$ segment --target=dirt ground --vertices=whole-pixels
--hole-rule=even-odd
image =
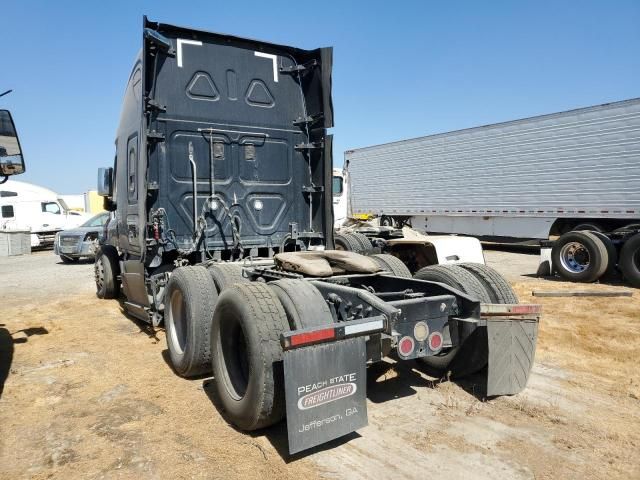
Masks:
[[[102,301],[95,298],[91,264],[64,265],[48,252],[22,257],[0,258],[0,478],[306,478],[493,478],[527,479],[556,478],[640,478],[640,377],[636,367],[640,352],[640,300],[636,289],[632,298],[532,298],[532,290],[576,289],[576,285],[525,276],[536,271],[538,257],[530,253],[487,251],[487,262],[502,271],[511,280],[522,302],[542,303],[544,310],[535,365],[527,389],[521,395],[485,400],[466,385],[434,381],[410,362],[370,369],[368,397],[369,426],[344,438],[293,458],[286,456],[286,432],[284,424],[250,436],[235,430],[223,420],[209,395],[208,379],[181,380],[166,363],[166,346],[163,330],[154,331],[124,315],[117,301]],[[617,285],[590,285],[579,289],[628,289]]]

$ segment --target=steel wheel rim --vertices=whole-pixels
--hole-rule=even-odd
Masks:
[[[184,308],[183,295],[179,290],[175,290],[172,294],[169,302],[167,314],[167,323],[169,327],[169,334],[173,345],[176,351],[179,355],[183,355],[186,344],[187,331],[184,319]]]
[[[569,242],[561,248],[560,255],[560,262],[564,269],[572,273],[581,273],[588,269],[590,262],[590,256],[588,250],[582,243],[576,242]]]

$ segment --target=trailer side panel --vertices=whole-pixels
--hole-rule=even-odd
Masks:
[[[344,156],[349,169],[352,209],[352,214],[465,217],[592,218],[640,219],[640,98],[625,101],[464,130],[347,151]]]

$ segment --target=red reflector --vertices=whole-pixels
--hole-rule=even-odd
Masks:
[[[408,336],[404,336],[399,342],[398,345],[398,349],[399,353],[403,356],[410,356],[414,349],[414,342],[412,338]]]
[[[335,330],[332,328],[326,329],[314,331],[306,333],[302,333],[294,335],[290,337],[290,342],[291,346],[296,346],[318,342],[324,340],[335,338]]]
[[[429,346],[432,351],[437,351],[441,349],[443,344],[443,339],[442,335],[438,332],[433,332],[429,337]]]

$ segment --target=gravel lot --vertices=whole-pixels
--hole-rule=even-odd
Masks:
[[[486,401],[454,383],[434,381],[409,362],[369,370],[369,426],[345,438],[293,458],[286,456],[286,431],[283,424],[249,436],[227,425],[209,396],[208,379],[184,380],[175,375],[167,364],[164,334],[125,316],[117,301],[100,301],[94,295],[92,263],[64,265],[50,252],[0,259],[0,294],[3,304],[0,325],[0,419],[0,478],[301,478],[425,478],[508,478],[513,479],[568,478],[640,478],[640,380],[636,366],[640,353],[640,303],[634,290],[634,297],[603,299],[538,299],[530,296],[531,289],[575,289],[570,283],[532,278],[537,266],[536,253],[489,250],[485,255],[488,263],[502,271],[513,284],[522,301],[542,301],[545,309],[535,367],[527,390],[519,395]],[[606,327],[607,341],[593,341],[594,332]],[[600,285],[589,288],[614,288]]]

